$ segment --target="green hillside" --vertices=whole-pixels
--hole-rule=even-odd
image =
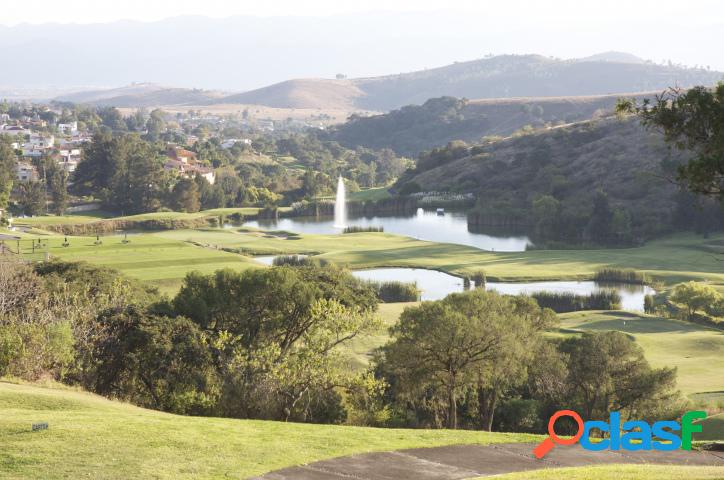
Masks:
[[[501,434],[469,431],[385,429],[178,416],[140,408],[89,394],[57,387],[49,388],[0,382],[0,436],[2,443],[0,454],[0,477],[34,479],[87,477],[91,471],[95,479],[120,479],[145,478],[168,479],[228,478],[241,479],[288,466],[354,453],[467,443],[480,444],[526,441],[534,441],[540,437],[523,434]],[[31,423],[48,422],[48,431],[31,432]]]

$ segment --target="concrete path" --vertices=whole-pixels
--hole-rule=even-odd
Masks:
[[[255,480],[339,480],[343,479],[366,480],[456,480],[536,469],[583,466],[598,464],[664,464],[721,466],[724,478],[724,452],[690,452],[679,450],[672,452],[589,452],[577,445],[569,447],[556,446],[544,459],[538,460],[532,454],[533,444],[517,443],[484,446],[472,445],[462,445],[362,454],[331,459],[271,472],[260,477]]]

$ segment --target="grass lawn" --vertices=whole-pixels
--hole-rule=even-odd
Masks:
[[[94,222],[100,220],[113,217],[112,213],[100,210],[94,211],[80,212],[77,214],[70,214],[62,216],[47,215],[23,218],[16,218],[13,223],[16,225],[29,225],[33,226],[44,225],[81,224]]]
[[[64,237],[55,235],[47,237],[43,237],[47,244],[47,250],[51,256],[70,261],[85,261],[114,268],[128,275],[151,283],[167,293],[175,293],[186,273],[194,270],[209,274],[221,268],[243,269],[259,265],[248,257],[211,248],[202,248],[183,241],[173,240],[146,234],[128,236],[129,243],[123,244],[124,237],[120,235],[102,237],[102,245],[95,245],[96,237],[68,237],[70,246],[62,247]],[[32,256],[26,243],[23,248],[27,256]],[[36,253],[35,258],[40,259],[43,255]]]
[[[144,409],[77,391],[0,382],[0,437],[2,441],[0,452],[0,477],[30,479],[71,478],[119,479],[142,478],[168,479],[229,478],[242,479],[284,467],[355,453],[460,444],[485,444],[506,442],[539,441],[541,437],[524,434],[505,434],[468,431],[388,429],[178,416]],[[50,429],[31,433],[31,423],[48,421]]]
[[[233,207],[231,208],[222,208],[206,210],[194,213],[176,212],[155,212],[142,214],[123,216],[115,216],[111,213],[103,211],[96,211],[82,212],[76,215],[57,216],[49,215],[15,219],[14,223],[22,225],[25,224],[34,226],[72,224],[80,224],[89,223],[105,219],[126,220],[186,219],[191,219],[217,215],[229,215],[237,212],[243,215],[256,215],[260,209],[256,207]],[[290,207],[281,207],[280,211],[288,210]]]
[[[715,480],[724,478],[724,468],[720,467],[662,465],[599,465],[599,466],[547,469],[515,473],[496,476],[495,478],[501,480],[557,480],[561,479],[572,480],[647,480],[651,479],[664,480]],[[479,480],[490,477],[481,477]]]
[[[653,242],[639,248],[600,250],[543,250],[523,252],[490,252],[459,245],[428,242],[386,233],[366,233],[335,235],[293,235],[244,229],[200,229],[148,232],[130,236],[131,244],[123,245],[121,235],[104,237],[104,245],[96,248],[93,237],[69,237],[72,247],[62,248],[63,235],[22,235],[24,239],[42,238],[48,242],[50,254],[64,259],[83,260],[107,265],[141,279],[158,282],[171,292],[188,271],[197,270],[208,273],[220,268],[256,265],[250,258],[218,250],[224,247],[257,254],[313,253],[336,263],[358,268],[390,266],[431,268],[461,275],[483,269],[489,279],[505,281],[588,279],[601,267],[629,267],[648,273],[669,285],[686,280],[708,281],[718,287],[724,287],[724,262],[715,261],[712,245],[724,238],[724,234],[707,239],[691,235],[679,235]],[[169,212],[139,215],[132,218],[157,218],[161,215],[200,215]],[[203,214],[227,214],[237,209],[209,210]],[[208,248],[193,245],[189,242],[212,247]]]
[[[576,331],[593,331],[616,330],[629,334],[644,349],[647,360],[655,367],[677,367],[678,386],[684,394],[707,392],[724,391],[724,332],[687,322],[647,315],[616,311],[591,311],[569,313],[560,315],[562,329],[567,332]]]
[[[466,246],[430,242],[384,233],[366,233],[335,235],[297,235],[287,241],[263,231],[242,231],[221,230],[169,231],[160,232],[154,235],[172,239],[192,238],[197,241],[244,249],[261,254],[304,253],[316,253],[329,260],[356,268],[390,266],[432,268],[456,274],[464,274],[483,269],[491,280],[514,281],[568,279],[590,279],[597,269],[605,266],[631,268],[646,272],[669,284],[692,280],[707,280],[717,285],[724,285],[724,262],[716,262],[712,247],[715,241],[724,239],[724,233],[707,239],[692,235],[679,235],[652,242],[640,248],[592,250],[536,250],[524,252],[489,252]]]

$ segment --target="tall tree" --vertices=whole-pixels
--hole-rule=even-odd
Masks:
[[[689,150],[694,153],[694,157],[678,168],[677,179],[693,192],[717,198],[724,203],[724,83],[720,83],[715,89],[699,86],[687,90],[671,89],[657,96],[653,101],[646,99],[640,105],[632,100],[619,101],[618,112],[638,114],[645,126],[662,130],[666,140],[678,149]]]
[[[64,214],[69,202],[68,187],[68,173],[61,167],[57,163],[53,163],[51,167],[47,172],[49,185],[50,194],[52,202],[52,211],[57,215],[62,215]]]
[[[46,204],[46,200],[45,185],[40,181],[28,181],[20,184],[20,204],[25,214],[32,216],[38,215],[45,212]]]
[[[12,189],[15,176],[16,155],[11,145],[11,141],[9,137],[5,135],[0,135],[0,209],[6,208],[9,200],[10,193]]]
[[[200,211],[200,194],[196,182],[192,179],[182,178],[175,185],[172,192],[172,202],[176,210],[191,213]]]
[[[496,400],[506,387],[501,383],[505,372],[496,371],[495,363],[504,356],[509,369],[525,360],[521,354],[525,349],[525,344],[535,340],[535,332],[552,323],[553,312],[539,309],[533,300],[527,300],[524,305],[514,298],[478,289],[470,292],[450,295],[443,300],[435,302],[423,302],[419,307],[405,309],[398,324],[391,329],[392,341],[384,347],[383,371],[389,371],[396,380],[396,388],[400,398],[406,398],[413,402],[425,396],[427,391],[439,392],[439,398],[446,406],[446,423],[449,428],[457,428],[458,400],[462,394],[478,388]],[[485,408],[485,427],[490,428],[495,401],[489,401]]]

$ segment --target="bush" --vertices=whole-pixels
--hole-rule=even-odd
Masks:
[[[651,314],[656,312],[656,308],[655,301],[653,295],[645,295],[644,298],[644,309],[645,313],[647,313]]]
[[[317,262],[313,259],[307,256],[303,255],[281,255],[274,258],[272,262],[273,266],[291,266],[295,267],[300,266],[308,266],[315,265]]]
[[[486,284],[486,275],[484,271],[483,270],[479,270],[470,275],[470,279],[475,282],[476,289],[477,288],[484,288]]]
[[[366,227],[358,226],[349,226],[344,228],[343,233],[346,234],[352,233],[375,232],[384,232],[384,227],[380,226],[370,226]]]
[[[632,269],[605,268],[597,271],[594,276],[594,280],[597,282],[614,282],[634,284],[644,284],[649,283],[649,279],[644,273],[638,272]]]
[[[520,432],[537,433],[544,430],[543,422],[539,414],[540,406],[538,401],[533,399],[511,399],[502,401],[495,413],[495,430],[505,432]]]
[[[409,302],[419,301],[420,297],[420,291],[417,287],[417,283],[407,283],[396,281],[391,281],[387,282],[369,282],[369,284],[374,290],[379,300],[386,303]]]
[[[549,308],[558,313],[586,310],[612,310],[619,309],[621,305],[621,298],[617,291],[597,291],[588,296],[584,295],[577,295],[570,293],[565,293],[547,292],[545,291],[532,294],[532,296],[542,308]]]

